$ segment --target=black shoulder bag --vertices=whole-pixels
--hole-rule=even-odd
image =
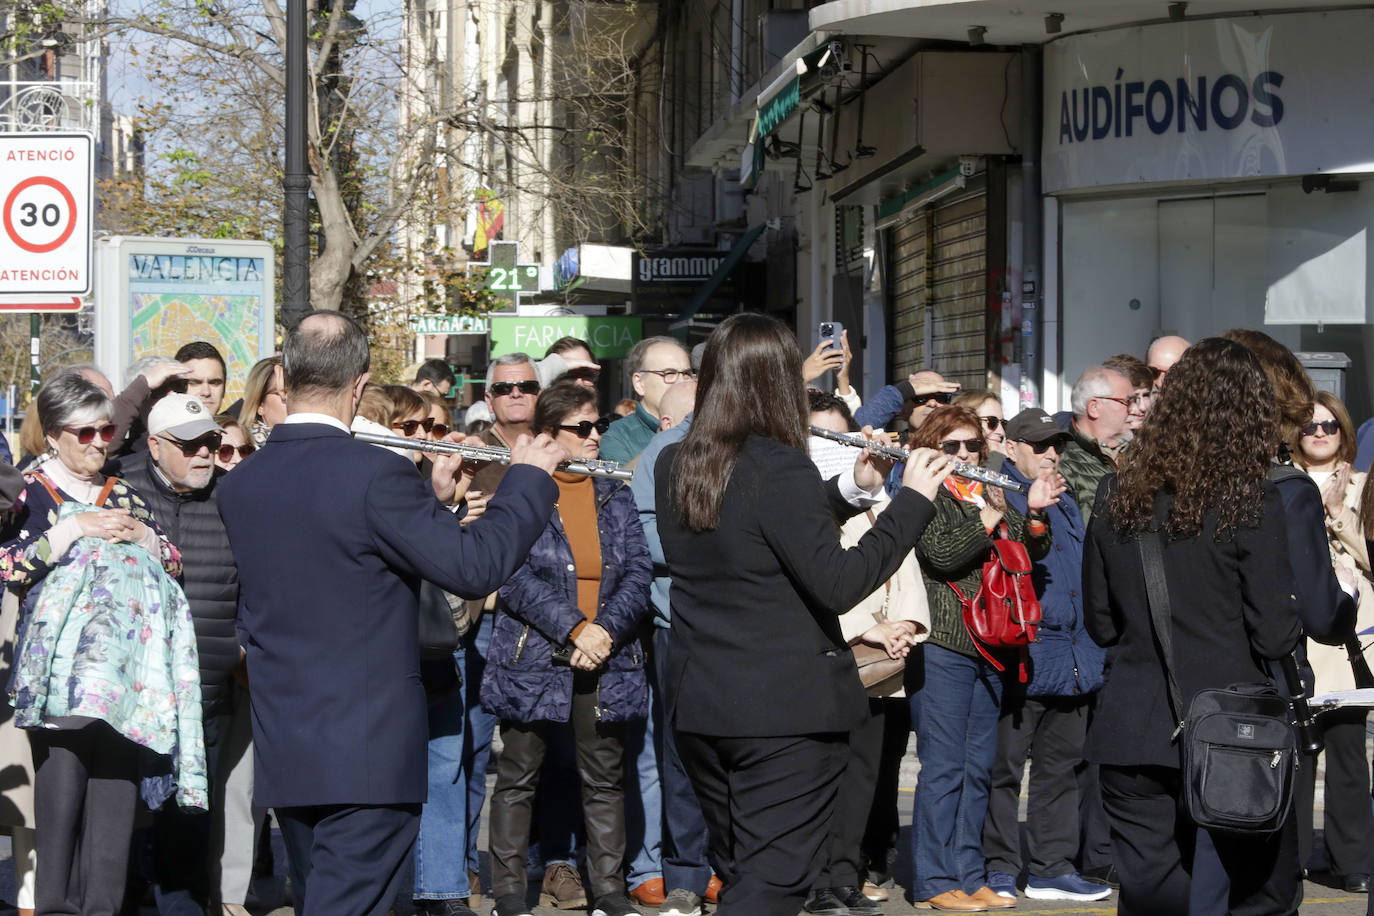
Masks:
[[[1162,651],[1172,710],[1180,721],[1171,738],[1182,736],[1182,788],[1184,804],[1191,819],[1203,829],[1233,833],[1270,833],[1282,827],[1292,802],[1298,756],[1289,701],[1267,683],[1233,685],[1224,689],[1204,689],[1196,694],[1183,717],[1181,693],[1174,675],[1169,597],[1164,573],[1160,532],[1145,531],[1138,538],[1153,629]]]

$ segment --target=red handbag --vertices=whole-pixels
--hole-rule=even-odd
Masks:
[[[1036,638],[1036,631],[1042,616],[1031,573],[1032,565],[1025,545],[1010,538],[1004,521],[993,541],[991,557],[983,564],[982,578],[978,591],[971,599],[953,582],[948,583],[960,600],[963,622],[980,654],[998,671],[1005,671],[1005,666],[994,657],[991,650],[1018,649],[1020,654],[1019,681],[1027,682],[1027,648]]]

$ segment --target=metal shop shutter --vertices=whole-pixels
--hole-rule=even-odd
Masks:
[[[980,177],[965,189],[918,212],[911,220],[892,229],[891,367],[894,381],[919,369],[931,368],[967,389],[987,386],[986,323],[987,281],[987,198],[984,180]]]

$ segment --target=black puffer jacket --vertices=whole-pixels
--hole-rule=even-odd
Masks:
[[[236,626],[238,575],[216,501],[217,485],[224,472],[217,468],[209,486],[193,493],[177,493],[157,473],[147,450],[122,458],[119,476],[133,486],[143,498],[169,540],[180,550],[183,564],[182,584],[190,606],[198,645],[203,708],[206,716],[222,712],[232,692],[229,688],[230,673],[241,656]]]

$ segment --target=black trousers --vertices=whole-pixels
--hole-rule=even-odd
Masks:
[[[115,916],[122,906],[138,790],[138,747],[104,722],[96,721],[81,728],[28,730],[35,768],[34,802],[37,828],[35,848],[39,865],[35,886],[36,913],[53,916]]]
[[[897,774],[910,726],[910,713],[905,699],[869,698],[870,719],[849,734],[847,762],[836,796],[826,854],[826,864],[817,880],[816,888],[829,888],[861,885],[867,871],[886,872],[889,865],[888,849],[895,849],[897,834],[889,825],[898,825],[896,804]],[[900,748],[895,739],[900,731]]]
[[[1365,723],[1367,710],[1359,708],[1344,708],[1323,713],[1318,719],[1323,731],[1325,764],[1325,814],[1323,831],[1332,873],[1343,875],[1367,872],[1368,853],[1374,832],[1374,815],[1368,802],[1370,795],[1370,770],[1365,747]],[[1299,822],[1299,862],[1307,864],[1313,845],[1313,811],[1315,791],[1316,760],[1304,757],[1299,779],[1296,801]]]
[[[848,750],[844,770],[837,789],[826,848],[825,864],[816,882],[818,888],[856,886],[861,883],[861,846],[876,787],[883,740],[883,720],[872,714],[869,719],[848,734]]]
[[[1080,872],[1109,868],[1114,864],[1111,848],[1110,828],[1102,805],[1099,768],[1096,763],[1087,763],[1078,770],[1079,824],[1079,847],[1076,860]],[[1090,727],[1095,712],[1097,693],[1092,693],[1088,701],[1087,726]]]
[[[870,699],[870,712],[883,721],[882,749],[879,757],[877,778],[861,846],[861,864],[868,877],[880,884],[890,878],[896,858],[900,829],[898,802],[901,763],[906,753],[911,727],[910,708],[906,697]]]
[[[577,671],[572,702],[571,721],[586,829],[587,873],[592,897],[625,892],[624,864],[626,843],[623,767],[627,730],[625,723],[600,723],[597,718],[596,678]],[[553,722],[519,723],[503,721],[500,726],[503,745],[490,807],[490,833],[491,895],[497,898],[508,895],[525,896],[527,882],[527,859],[530,831],[541,770],[552,733],[562,724]]]
[[[1023,768],[1028,755],[1031,760],[1027,813],[1028,871],[1032,877],[1050,878],[1072,873],[1079,842],[1079,802],[1078,779],[1084,765],[1081,753],[1086,732],[1088,699],[1084,697],[1029,697],[1006,694],[998,724],[998,751],[991,770],[989,803],[983,831],[983,843],[988,869],[1019,876],[1023,863],[1020,847],[1018,808]]]
[[[1194,850],[1199,832],[1180,804],[1180,770],[1156,766],[1120,767],[1100,766],[1103,805],[1111,827],[1112,848],[1121,882],[1117,916],[1189,916]],[[1283,828],[1273,834],[1254,837],[1209,834],[1230,883],[1229,913],[1238,916],[1287,916],[1298,912],[1302,890],[1297,857],[1297,832],[1295,819],[1290,815]]]
[[[173,798],[153,813],[153,863],[155,875],[155,896],[161,916],[200,915],[218,895],[218,870],[212,864],[211,814],[207,811],[180,808]],[[202,718],[208,781],[214,798],[219,769],[218,763],[221,747],[220,734],[227,729],[229,716],[204,713]]]
[[[677,747],[701,803],[710,838],[710,856],[726,885],[716,914],[723,916],[796,916],[822,870],[834,804],[849,749],[847,733],[773,737],[723,737],[678,731]]]
[[[337,805],[282,807],[274,809],[291,862],[296,913],[300,916],[386,916],[403,880],[402,868],[413,847],[418,833],[421,804],[382,806],[355,806]]]

